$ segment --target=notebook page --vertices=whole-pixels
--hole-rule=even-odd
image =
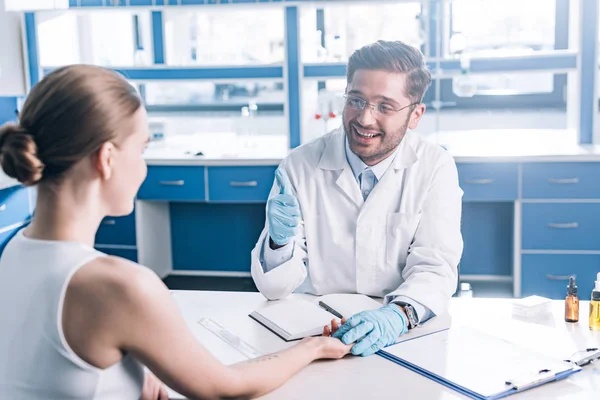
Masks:
[[[383,304],[365,295],[359,294],[331,294],[319,297],[316,302],[321,301],[340,313],[343,317],[348,318],[362,311],[377,309],[381,307]]]
[[[303,333],[314,331],[320,332],[325,325],[329,325],[331,321],[335,317],[315,304],[304,300],[287,300],[255,311],[271,322],[287,332],[292,336],[296,336]]]

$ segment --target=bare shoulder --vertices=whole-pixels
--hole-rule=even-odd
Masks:
[[[154,272],[143,266],[118,257],[102,256],[96,258],[80,268],[73,276],[68,289],[71,294],[85,297],[93,301],[99,301],[105,304],[109,302],[119,302],[122,306],[124,301],[134,301],[142,299],[146,296],[157,291],[167,291],[166,287]]]

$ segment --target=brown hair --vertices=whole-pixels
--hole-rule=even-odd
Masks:
[[[431,83],[431,75],[424,60],[423,55],[420,50],[404,43],[400,41],[386,41],[380,40],[376,42],[365,46],[355,51],[350,57],[347,68],[347,83],[351,82],[356,71],[360,69],[375,70],[382,70],[391,72],[406,73],[407,77],[406,93],[403,94],[414,102],[422,102],[425,94]]]
[[[114,139],[124,119],[129,118],[142,106],[142,102],[135,88],[120,75],[112,71],[100,67],[81,65],[72,65],[55,70],[34,86],[27,98],[20,114],[18,124],[10,123],[0,127],[0,164],[7,175],[14,178],[27,185],[48,181],[56,181],[77,162],[99,150],[103,143]]]

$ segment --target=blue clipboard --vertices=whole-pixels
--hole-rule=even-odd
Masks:
[[[521,390],[514,388],[509,389],[504,393],[494,396],[487,397],[474,392],[464,387],[455,384],[441,377],[424,370],[414,365],[389,354],[383,350],[376,353],[380,356],[388,360],[405,367],[410,370],[426,377],[434,381],[452,389],[472,399],[483,400],[494,400],[504,398],[517,393],[540,386],[549,382],[563,379],[579,371],[579,369],[575,369],[557,374],[551,379],[538,382]]]
[[[460,393],[472,399],[485,400],[492,400],[499,399],[555,381],[563,379],[581,370],[579,366],[562,362],[558,360],[552,360],[551,366],[556,372],[549,369],[541,369],[535,373],[524,375],[517,379],[509,379],[502,382],[505,389],[501,390],[493,390],[493,394],[489,393],[481,393],[477,390],[464,384],[459,383],[430,370],[417,362],[412,362],[392,353],[402,353],[402,350],[391,350],[397,346],[405,346],[406,342],[390,346],[378,352],[379,356],[391,361]],[[444,346],[443,342],[447,342],[452,339],[440,331],[441,335],[437,334],[430,335],[426,338],[417,338],[411,342],[412,352],[407,352],[409,358],[414,356],[414,350],[421,344],[417,343],[422,341],[424,354],[436,340],[440,347]],[[431,363],[431,359],[423,356],[423,364]],[[474,370],[480,368],[481,363],[472,363]],[[471,352],[485,354],[485,348],[478,351]],[[444,358],[444,362],[452,362],[452,357],[448,360]],[[496,339],[501,342],[506,346],[506,342]],[[499,387],[497,381],[495,389]]]

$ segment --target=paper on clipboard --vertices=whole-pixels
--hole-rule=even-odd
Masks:
[[[581,368],[560,360],[538,353],[468,327],[457,327],[419,338],[419,340],[407,341],[388,347],[382,352],[384,357],[403,365],[473,398],[484,399],[494,399],[554,380],[559,379],[566,374],[576,372]]]

